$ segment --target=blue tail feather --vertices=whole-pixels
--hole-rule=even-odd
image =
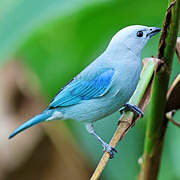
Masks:
[[[41,122],[45,121],[47,119],[51,116],[51,113],[43,112],[43,113],[38,115],[27,121],[16,129],[13,133],[12,132],[8,138],[10,139],[22,131]]]

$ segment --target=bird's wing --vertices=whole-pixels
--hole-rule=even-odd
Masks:
[[[77,104],[84,100],[88,100],[103,96],[109,90],[111,81],[115,71],[113,68],[104,68],[92,78],[85,78],[87,77],[79,78],[75,78],[60,91],[50,104],[49,107],[50,109],[64,106],[68,106]]]

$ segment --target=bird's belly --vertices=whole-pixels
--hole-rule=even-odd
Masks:
[[[94,99],[86,101],[76,105],[62,108],[61,111],[63,110],[64,118],[67,119],[73,119],[79,121],[92,121],[90,122],[96,121],[111,114],[115,112],[121,107],[123,106],[122,101],[114,97],[105,97],[98,99]]]

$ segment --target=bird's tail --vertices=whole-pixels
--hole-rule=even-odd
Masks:
[[[52,113],[48,111],[46,111],[42,112],[43,113],[37,115],[31,119],[27,121],[16,129],[14,132],[12,132],[8,138],[10,139],[22,131],[28,128],[37,124],[46,120],[50,117],[51,117]]]

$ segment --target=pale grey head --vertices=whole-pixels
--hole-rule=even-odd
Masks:
[[[117,33],[115,34],[110,43],[108,47],[108,49],[115,50],[120,50],[126,48],[132,51],[134,54],[139,55],[140,55],[143,48],[151,37],[155,35],[159,32],[161,31],[161,29],[156,27],[150,27],[139,25],[131,25],[133,26],[129,26],[121,30]]]

